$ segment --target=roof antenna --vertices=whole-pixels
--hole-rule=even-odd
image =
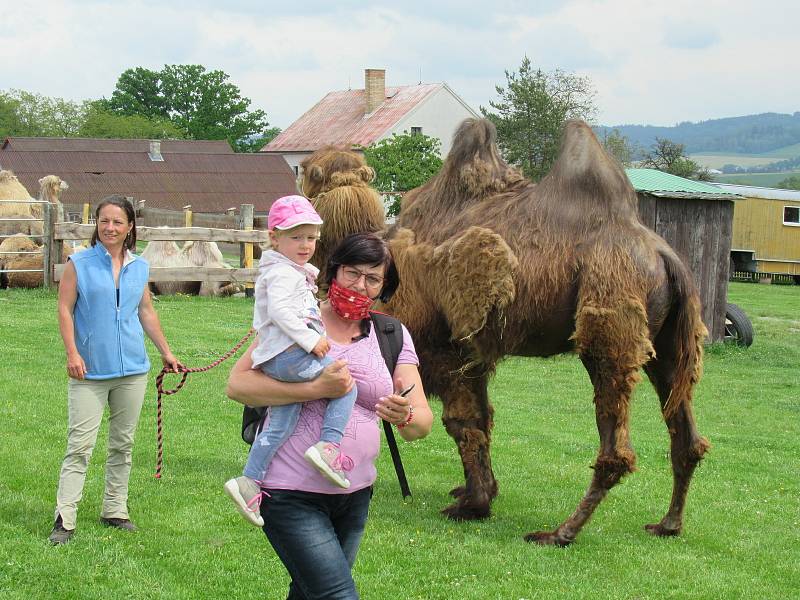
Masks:
[[[348,76],[348,89],[349,91],[352,90],[351,81],[351,76]]]
[[[420,65],[419,70],[419,85],[423,84],[422,83],[422,68]]]

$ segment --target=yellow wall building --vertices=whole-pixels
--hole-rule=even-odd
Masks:
[[[736,271],[753,271],[770,274],[787,274],[800,276],[800,191],[722,184],[716,184],[720,188],[740,195],[745,199],[735,202],[733,226],[733,234],[731,255]]]

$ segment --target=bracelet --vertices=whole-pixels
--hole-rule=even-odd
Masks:
[[[399,424],[396,425],[397,429],[401,429],[408,425],[412,420],[414,415],[414,411],[413,404],[409,404],[409,413],[407,418],[403,423]]]

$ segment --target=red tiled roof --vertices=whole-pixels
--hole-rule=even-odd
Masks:
[[[0,150],[9,151],[67,151],[112,152],[149,152],[150,140],[144,139],[69,138],[24,137],[6,137]],[[187,153],[194,154],[198,153],[221,154],[234,152],[226,140],[160,140],[161,153]]]
[[[383,135],[430,94],[443,87],[443,84],[421,84],[413,86],[386,87],[386,100],[371,114],[365,115],[366,102],[364,89],[331,92],[282,132],[261,150],[263,152],[312,151],[326,145],[351,145],[368,146]]]
[[[70,185],[60,198],[64,204],[95,203],[109,194],[120,194],[140,200],[145,198],[148,207],[178,210],[190,203],[194,212],[222,212],[230,207],[246,203],[253,204],[256,212],[266,212],[275,198],[296,193],[294,173],[282,157],[266,154],[226,153],[221,154],[197,153],[165,153],[163,162],[152,162],[148,156],[149,145],[140,152],[58,151],[22,151],[0,150],[0,169],[11,169],[34,198],[39,190],[38,180],[45,175],[56,174]]]

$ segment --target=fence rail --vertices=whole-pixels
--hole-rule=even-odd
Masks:
[[[151,267],[149,281],[158,282],[173,281],[230,282],[243,283],[250,289],[258,274],[258,269],[253,268],[253,245],[269,242],[268,232],[262,229],[254,229],[254,224],[265,225],[263,219],[254,217],[253,205],[240,205],[239,216],[230,211],[225,215],[206,215],[196,220],[215,225],[230,225],[236,228],[202,227],[191,226],[195,217],[190,210],[181,211],[167,211],[160,209],[138,209],[137,214],[145,213],[150,220],[161,222],[158,218],[168,218],[175,223],[184,223],[184,227],[169,227],[137,226],[137,239],[145,241],[199,241],[238,244],[240,248],[240,268],[192,267]],[[0,201],[43,204],[43,219],[13,217],[0,220],[15,222],[20,221],[40,221],[43,226],[43,236],[31,235],[27,237],[41,237],[44,241],[41,251],[43,262],[43,269],[10,269],[6,272],[43,272],[43,286],[49,287],[60,281],[65,265],[63,258],[63,240],[89,240],[96,229],[94,224],[64,221],[62,205],[54,206],[44,201],[22,201]],[[82,218],[87,221],[88,210],[85,204]],[[8,254],[35,254],[38,252],[8,252]]]

